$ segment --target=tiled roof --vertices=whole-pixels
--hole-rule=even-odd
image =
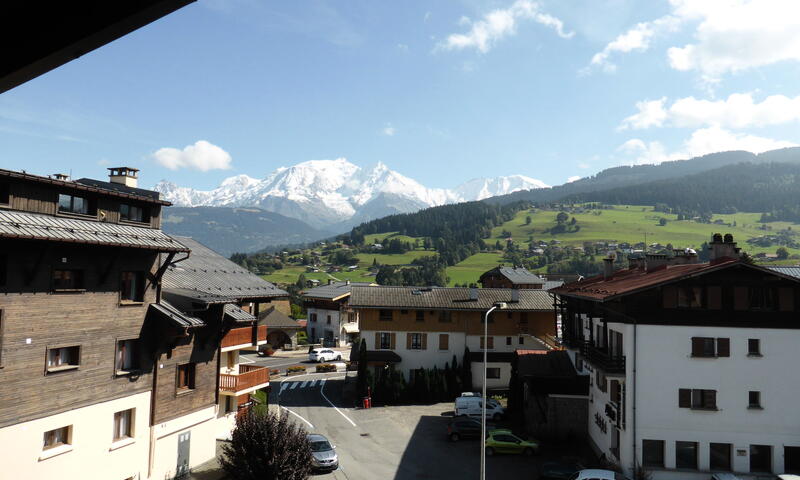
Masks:
[[[151,200],[159,201],[160,196],[159,192],[155,191],[132,187],[122,184],[86,178],[76,179],[75,182],[80,184],[120,193],[142,197],[145,197]],[[160,203],[170,204],[165,201]]]
[[[576,376],[577,373],[567,352],[563,350],[552,350],[550,351],[534,351],[530,353],[521,351],[517,351],[517,368],[519,376],[548,377],[569,377]]]
[[[169,267],[164,274],[163,283],[165,288],[192,290],[224,297],[228,300],[285,297],[288,293],[220,255],[193,239],[186,237],[175,236],[177,240],[192,250],[189,258]]]
[[[702,274],[735,265],[744,265],[740,260],[731,258],[723,258],[716,262],[663,266],[649,272],[644,269],[627,269],[615,271],[612,277],[605,279],[603,275],[599,275],[576,282],[566,284],[561,287],[551,290],[552,293],[564,296],[585,298],[591,300],[603,301],[675,281],[685,278]]]
[[[162,299],[160,303],[153,303],[148,307],[157,314],[179,327],[186,328],[202,327],[206,324],[203,320],[184,313],[168,302]]]
[[[111,246],[147,249],[165,252],[187,252],[189,249],[160,230],[112,223],[101,222],[7,210],[0,210],[0,238],[13,238]]]
[[[256,320],[254,316],[238,307],[232,304],[225,304],[224,309],[224,316],[229,318],[235,322],[252,322]]]
[[[553,301],[546,291],[539,289],[523,289],[519,290],[488,288],[473,289],[477,292],[477,300],[470,300],[471,288],[418,287],[374,286],[370,287],[356,286],[352,288],[349,305],[356,308],[360,307],[371,308],[401,308],[439,310],[469,310],[486,311],[496,303],[501,302],[507,302],[507,310],[528,311],[550,311],[553,307]],[[520,300],[512,303],[513,292],[517,292]]]
[[[259,314],[259,324],[268,326],[268,332],[270,328],[298,329],[303,328],[298,321],[291,318],[273,307]]]
[[[332,300],[337,299],[350,294],[352,286],[367,286],[372,285],[368,282],[334,282],[332,283],[313,288],[303,293],[303,298],[311,298]]]
[[[542,278],[523,267],[510,267],[500,266],[484,273],[481,277],[482,278],[487,275],[498,274],[505,277],[513,284],[544,284],[545,282]]]

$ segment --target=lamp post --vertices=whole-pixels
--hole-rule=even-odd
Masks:
[[[491,307],[485,314],[484,321],[483,350],[483,378],[481,404],[482,405],[481,422],[481,447],[480,470],[480,480],[485,480],[485,453],[486,431],[486,418],[487,390],[486,386],[487,380],[487,360],[488,338],[488,319],[490,314],[496,309],[505,309],[507,305],[503,302],[498,302]]]

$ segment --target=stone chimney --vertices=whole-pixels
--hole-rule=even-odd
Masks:
[[[519,301],[519,293],[520,293],[518,289],[512,289],[511,292],[511,303],[518,303]]]
[[[478,289],[474,287],[471,287],[470,290],[470,301],[477,301],[478,299]]]
[[[728,233],[723,237],[720,233],[715,233],[712,237],[712,242],[709,244],[710,256],[711,263],[712,262],[725,258],[738,259],[740,256],[740,248],[738,248],[736,242],[734,242],[732,234]]]
[[[138,184],[138,169],[127,167],[114,167],[112,168],[108,168],[109,172],[109,178],[110,182],[124,185],[129,187],[136,188]]]
[[[673,251],[674,253],[672,264],[678,265],[689,264],[695,264],[699,262],[699,258],[695,250],[690,248],[684,249],[677,249]]]
[[[643,257],[638,256],[636,257],[631,257],[628,259],[629,265],[629,269],[633,270],[638,269],[643,269],[645,265],[645,262]]]
[[[350,285],[351,283],[351,282],[349,279],[345,281],[346,286],[347,285]]]
[[[657,254],[647,253],[645,257],[646,270],[649,272],[661,267],[666,266],[672,263],[670,257],[665,254]]]
[[[614,273],[614,267],[615,257],[613,253],[609,251],[609,255],[603,259],[604,264],[604,268],[603,273],[605,279],[608,279],[612,277]]]
[[[331,285],[333,282],[333,280],[329,278],[327,281],[328,283],[326,284]]]
[[[61,173],[56,173],[51,176],[54,178],[54,179],[62,181],[68,181],[69,179],[69,175]]]

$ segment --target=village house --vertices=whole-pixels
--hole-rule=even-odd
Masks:
[[[307,313],[307,335],[310,343],[321,343],[332,346],[343,346],[350,345],[359,335],[359,328],[352,310],[348,304],[352,288],[356,286],[374,286],[375,284],[363,282],[337,281],[329,280],[327,285],[319,286],[303,293],[302,297]]]
[[[529,271],[523,267],[512,267],[498,266],[484,273],[478,278],[483,288],[533,289],[540,289],[549,290],[563,284],[563,280],[556,278],[552,279],[543,277]]]
[[[456,356],[460,363],[464,357],[465,349],[469,349],[475,389],[482,385],[482,356],[477,355],[485,349],[488,353],[487,364],[488,371],[487,388],[505,390],[509,385],[512,354],[517,349],[546,349],[545,339],[556,334],[556,322],[552,299],[545,290],[454,288],[433,287],[353,286],[349,304],[356,313],[361,336],[366,342],[368,363],[376,369],[392,363],[409,378],[413,371],[420,368],[442,368]],[[484,314],[497,302],[506,302],[507,309],[495,311],[489,316],[488,337],[484,341]]]
[[[710,263],[699,263],[694,250],[678,251],[676,256],[653,255],[631,260],[629,269],[615,270],[612,257],[605,260],[604,274],[555,289],[563,325],[563,341],[578,371],[589,376],[588,437],[598,453],[621,464],[629,473],[637,464],[652,472],[654,479],[707,479],[711,472],[733,472],[741,478],[753,479],[786,472],[800,473],[800,414],[795,407],[797,392],[794,370],[796,346],[800,340],[800,324],[797,319],[800,279],[788,272],[753,265],[742,259],[732,236],[715,234],[710,245]]]

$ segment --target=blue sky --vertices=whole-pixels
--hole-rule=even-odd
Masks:
[[[260,179],[276,168],[308,160],[344,157],[360,166],[380,162],[431,187],[451,187],[472,178],[524,173],[554,186],[614,165],[658,162],[729,149],[762,151],[800,143],[800,1],[780,0],[682,0],[638,2],[622,0],[390,1],[320,1],[202,0],[0,96],[0,151],[2,167],[42,174],[63,172],[103,179],[106,166],[130,165],[142,169],[140,184],[148,187],[162,179],[201,189],[214,188],[223,178],[244,173]]]

